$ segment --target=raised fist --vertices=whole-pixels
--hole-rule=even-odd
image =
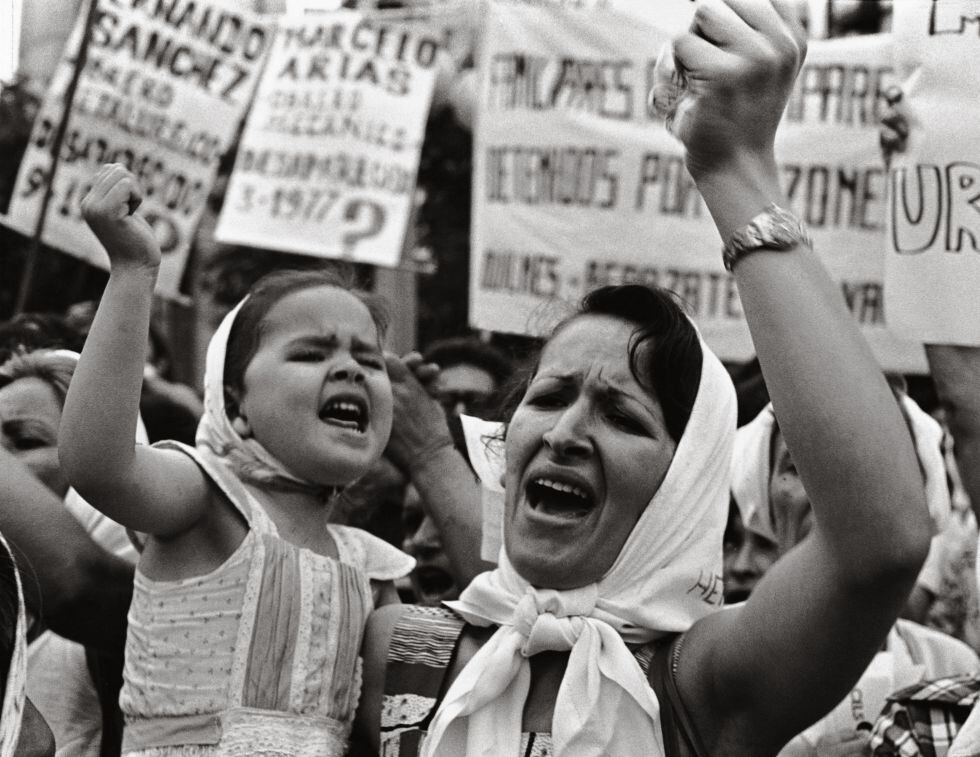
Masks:
[[[120,164],[108,164],[100,168],[93,180],[92,188],[81,202],[81,211],[84,219],[106,250],[113,270],[123,267],[156,268],[161,259],[160,247],[152,229],[144,217],[136,212],[142,200],[142,193],[135,176]]]
[[[806,52],[806,33],[802,23],[799,0],[704,0],[698,4],[690,30],[674,41],[674,57],[686,87],[674,117],[673,131],[685,145],[687,166],[694,178],[737,164],[742,158],[771,160],[775,134]]]

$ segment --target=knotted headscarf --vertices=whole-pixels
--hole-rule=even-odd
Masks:
[[[4,557],[8,561],[17,596],[17,614],[14,631],[14,644],[3,698],[2,711],[0,715],[0,757],[12,757],[18,744],[25,704],[26,694],[27,665],[26,616],[23,593],[19,574],[11,551],[5,539],[0,533],[0,549],[5,553]]]
[[[752,421],[739,429],[736,435],[733,459],[732,496],[739,510],[745,528],[777,543],[774,515],[771,509],[769,491],[771,474],[772,436],[777,423],[770,403]],[[923,472],[926,498],[934,536],[946,526],[951,504],[942,449],[943,432],[940,425],[905,394],[899,394],[899,400],[903,413],[910,426],[917,456]]]
[[[556,701],[551,728],[556,757],[633,757],[638,754],[664,756],[659,702],[627,645],[647,643],[666,633],[682,632],[721,605],[721,545],[727,514],[731,454],[737,409],[733,387],[720,362],[702,342],[703,366],[694,408],[663,483],[639,519],[613,566],[599,582],[571,590],[535,589],[517,573],[502,548],[497,570],[479,575],[450,607],[472,625],[500,627],[454,680],[432,722],[421,752],[426,757],[511,757],[519,754],[523,710],[530,686],[529,657],[543,650],[571,651]]]
[[[196,445],[223,459],[242,480],[275,488],[306,491],[327,499],[337,490],[305,480],[292,472],[253,438],[242,438],[234,429],[226,411],[224,371],[228,341],[235,318],[247,300],[247,296],[227,314],[210,340],[206,357],[204,387],[204,413],[197,430]]]

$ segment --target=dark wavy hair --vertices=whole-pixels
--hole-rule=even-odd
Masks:
[[[518,372],[506,395],[500,416],[509,421],[539,367],[541,351],[569,324],[585,316],[596,315],[616,318],[635,326],[627,348],[631,372],[638,383],[657,398],[662,409],[668,432],[675,442],[680,442],[695,402],[701,377],[703,354],[697,332],[685,314],[676,295],[668,290],[637,284],[599,287],[585,295],[574,312],[562,320],[535,354],[530,357],[524,370]]]
[[[236,395],[240,397],[244,390],[244,373],[259,348],[264,331],[266,316],[279,301],[288,295],[308,289],[324,286],[334,287],[348,292],[365,304],[378,331],[379,341],[383,342],[389,322],[387,308],[381,298],[356,288],[352,279],[328,270],[285,270],[268,274],[258,281],[250,291],[248,299],[237,314],[229,334],[224,367],[224,377],[226,410],[230,418],[234,418],[238,414]]]

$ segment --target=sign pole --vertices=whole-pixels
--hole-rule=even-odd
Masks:
[[[23,313],[32,285],[38,256],[40,252],[42,236],[53,191],[56,172],[59,164],[60,151],[71,115],[72,106],[79,79],[86,62],[89,42],[94,19],[98,8],[98,0],[90,0],[81,41],[75,63],[65,96],[65,109],[54,136],[51,149],[51,165],[45,190],[22,274],[14,309],[14,315]]]

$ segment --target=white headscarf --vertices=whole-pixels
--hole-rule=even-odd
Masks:
[[[254,438],[243,439],[235,430],[226,413],[224,371],[227,345],[234,320],[248,298],[247,296],[227,314],[210,340],[206,356],[204,396],[204,414],[199,424],[196,435],[196,445],[227,461],[238,476],[244,480],[265,485],[309,491],[326,496],[334,491],[332,487],[327,487],[304,480],[290,471]]]
[[[729,377],[716,358],[702,342],[703,364],[695,405],[663,483],[639,519],[612,568],[598,583],[567,591],[535,589],[516,572],[502,548],[498,569],[478,576],[451,607],[471,624],[500,626],[453,682],[432,722],[421,752],[425,757],[508,757],[519,754],[522,714],[530,683],[529,656],[544,650],[572,651],[553,711],[552,736],[556,757],[633,757],[640,754],[662,757],[664,752],[659,703],[626,643],[646,643],[664,634],[683,631],[721,605],[721,544],[727,516],[730,464],[736,417],[735,393]]]
[[[0,547],[9,558],[17,595],[17,615],[15,627],[14,646],[4,693],[2,709],[0,713],[0,757],[12,757],[18,744],[25,705],[27,670],[26,614],[20,577],[11,551],[7,542],[0,533]]]
[[[732,496],[739,510],[745,528],[774,542],[778,541],[770,505],[769,488],[771,473],[771,443],[776,420],[770,403],[751,422],[738,429],[735,441],[732,477]],[[942,448],[943,431],[940,425],[905,394],[899,394],[899,401],[911,428],[917,456],[924,472],[925,493],[934,536],[945,527],[950,511],[951,503]]]

